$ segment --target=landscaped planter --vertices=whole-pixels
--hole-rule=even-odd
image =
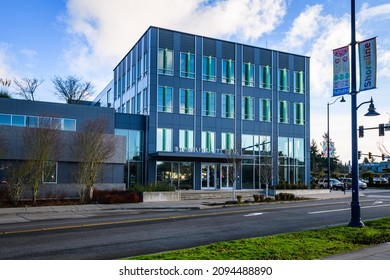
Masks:
[[[143,192],[143,202],[150,202],[169,201],[180,201],[181,199],[181,197],[180,192]]]
[[[301,196],[318,194],[325,193],[329,193],[329,190],[327,189],[279,189],[275,190],[274,188],[270,188],[268,191],[268,195],[271,196],[275,196],[276,194],[283,193],[291,193],[295,195],[296,196]],[[261,190],[261,193],[265,194],[265,190]]]

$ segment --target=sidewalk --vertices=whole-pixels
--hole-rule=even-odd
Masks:
[[[212,206],[213,207],[222,207],[222,203],[229,201],[226,199],[198,199],[196,200],[167,201],[121,204],[94,204],[80,205],[58,206],[30,207],[8,208],[0,208],[0,224],[23,223],[34,221],[54,219],[84,218],[95,215],[98,213],[111,212],[111,213],[124,211],[138,213],[145,211],[195,210],[200,209],[208,209],[214,204],[221,204],[221,206]],[[325,258],[325,260],[390,260],[390,243],[387,243],[341,254]],[[333,191],[325,194],[311,195],[304,196],[314,199],[326,200],[351,197],[351,192],[344,193],[340,191]]]

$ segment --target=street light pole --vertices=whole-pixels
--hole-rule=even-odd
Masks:
[[[359,180],[358,159],[358,146],[357,123],[357,100],[356,77],[356,47],[355,24],[355,0],[351,0],[351,118],[352,156],[352,191],[351,214],[351,220],[348,226],[355,227],[363,227],[364,225],[361,219],[361,215],[359,197],[358,178]]]
[[[330,184],[330,146],[330,137],[329,120],[329,109],[330,105],[334,104],[338,99],[342,98],[340,102],[346,102],[344,98],[345,97],[338,97],[331,103],[328,102],[327,105],[327,177],[328,187],[329,191],[331,187]]]

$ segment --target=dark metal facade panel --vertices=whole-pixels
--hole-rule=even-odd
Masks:
[[[254,49],[253,47],[243,45],[243,62],[246,63],[254,63],[255,60]]]
[[[181,34],[180,39],[180,51],[183,52],[188,52],[195,53],[195,36],[186,34]]]
[[[222,58],[225,59],[230,59],[235,60],[235,44],[233,43],[226,42],[222,42]]]
[[[216,57],[217,53],[216,52],[216,40],[207,38],[203,38],[203,55],[208,56]]]
[[[162,29],[159,29],[159,48],[166,48],[172,50],[174,47],[173,39],[174,35],[174,33],[170,31]]]

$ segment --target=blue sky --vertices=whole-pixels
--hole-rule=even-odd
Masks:
[[[311,138],[319,144],[326,129],[326,114],[327,102],[332,102],[332,49],[350,44],[350,1],[330,0],[141,0],[0,0],[2,15],[0,19],[0,78],[36,77],[45,80],[37,91],[38,100],[59,102],[54,95],[51,79],[55,75],[76,75],[94,83],[96,87],[96,95],[112,78],[112,69],[150,25],[159,26],[186,32],[213,37],[310,56],[311,61]],[[388,0],[356,0],[357,41],[377,36],[378,52],[378,89],[359,93],[358,102],[368,101],[372,95],[380,116],[373,118],[363,117],[367,107],[363,105],[358,112],[358,124],[367,127],[376,126],[380,123],[388,123],[390,110],[389,100],[390,86],[390,4]],[[330,107],[330,134],[336,145],[336,152],[344,162],[348,162],[351,153],[350,140],[350,98],[346,95],[347,103],[336,103]],[[365,153],[381,154],[377,147],[382,141],[390,151],[390,132],[384,137],[379,137],[377,131],[366,131],[365,137],[359,140],[359,150]]]

